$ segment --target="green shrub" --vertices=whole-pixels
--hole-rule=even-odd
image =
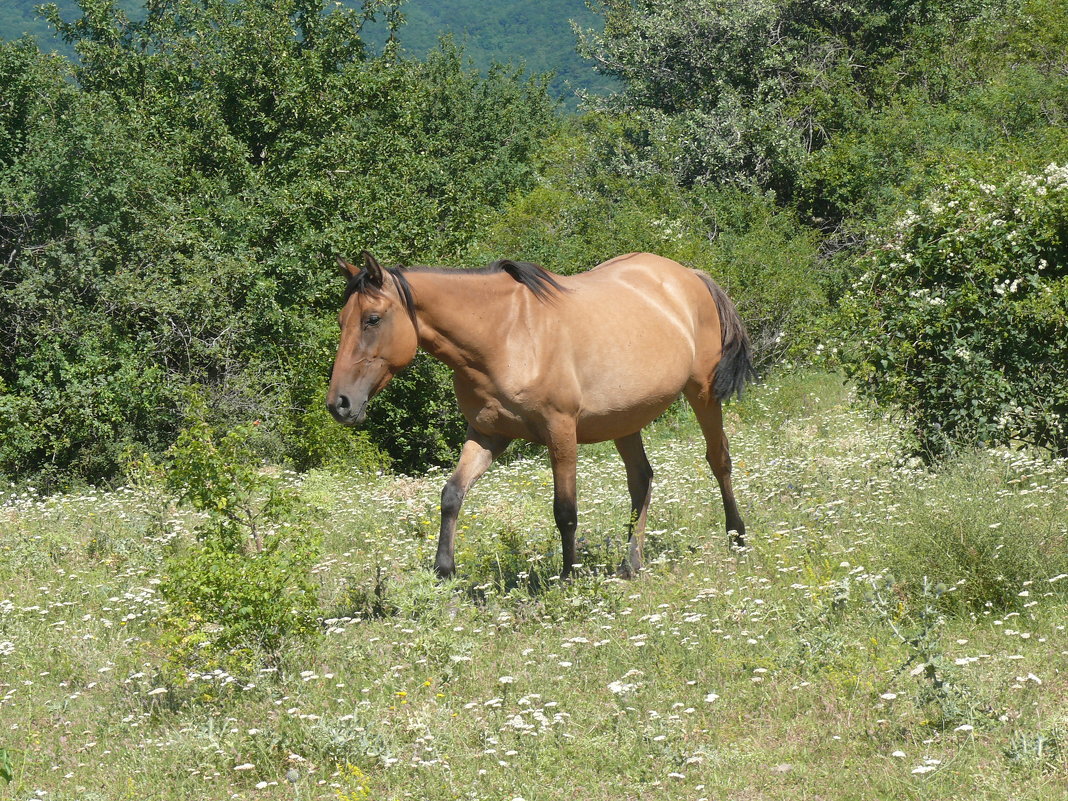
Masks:
[[[942,456],[962,444],[1024,442],[1068,456],[1068,168],[1052,164],[1041,174],[1011,174],[1001,179],[956,177],[935,188],[918,208],[897,221],[861,261],[864,271],[843,303],[843,346],[847,368],[864,395],[903,412],[911,426],[913,450],[928,457]]]
[[[948,38],[930,30],[923,47],[913,50],[914,75],[922,78],[917,84],[895,78],[895,91],[883,96],[804,162],[799,179],[797,203],[816,224],[829,231],[844,223],[846,228],[832,235],[836,247],[848,246],[859,230],[902,209],[902,205],[916,199],[937,182],[947,162],[955,161],[961,153],[991,154],[1021,170],[1038,170],[1052,160],[1061,159],[1068,148],[1068,76],[1062,59],[1068,45],[1068,20],[1064,0],[1026,0],[1004,4],[1000,12],[995,2]]]
[[[318,555],[319,533],[306,522],[308,515],[296,490],[261,464],[254,453],[254,426],[240,426],[221,436],[201,420],[186,428],[165,456],[162,466],[148,465],[149,472],[200,515],[192,541],[173,539],[165,560],[160,590],[169,607],[161,620],[161,639],[170,665],[198,673],[219,668],[234,674],[248,674],[262,658],[273,661],[286,638],[311,636],[317,629],[318,610],[317,591],[309,572]]]

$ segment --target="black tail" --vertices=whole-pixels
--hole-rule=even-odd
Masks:
[[[746,328],[737,311],[735,305],[720,286],[703,272],[695,271],[706,284],[716,304],[719,314],[722,337],[722,352],[721,359],[716,369],[714,388],[715,395],[721,401],[726,401],[736,395],[740,400],[745,384],[757,378],[753,363],[751,342]]]

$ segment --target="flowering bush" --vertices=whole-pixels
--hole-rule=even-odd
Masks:
[[[844,300],[844,351],[847,368],[862,392],[878,402],[903,410],[913,427],[915,450],[932,458],[946,453],[956,444],[1024,442],[1068,455],[1068,166],[1049,165],[1041,174],[1013,174],[995,184],[971,178],[954,179],[932,191],[917,212],[910,212],[882,237],[881,245],[865,256],[864,273]]]

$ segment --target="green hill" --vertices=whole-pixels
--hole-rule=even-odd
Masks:
[[[596,25],[600,18],[588,9],[582,0],[488,0],[411,0],[402,8],[406,21],[398,36],[402,51],[419,58],[435,46],[441,35],[452,35],[478,69],[487,70],[494,62],[525,67],[530,72],[555,74],[550,89],[555,96],[574,106],[576,89],[602,93],[614,85],[612,80],[596,73],[591,62],[575,53],[575,40],[570,21],[575,20],[585,26]],[[55,37],[52,30],[35,10],[39,0],[0,0],[0,38],[11,40],[27,34],[36,37],[42,49],[53,49],[71,55],[69,48]],[[385,22],[379,22],[366,31],[367,38],[380,48],[387,37]],[[136,17],[144,6],[139,0],[118,0],[130,16]],[[65,18],[73,18],[76,6],[74,0],[56,0]],[[350,5],[361,5],[355,0],[347,0]]]

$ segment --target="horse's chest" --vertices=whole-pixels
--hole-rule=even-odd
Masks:
[[[461,411],[470,424],[481,433],[517,438],[531,439],[531,431],[526,419],[508,404],[503,403],[500,399],[491,394],[457,384],[456,390]]]

